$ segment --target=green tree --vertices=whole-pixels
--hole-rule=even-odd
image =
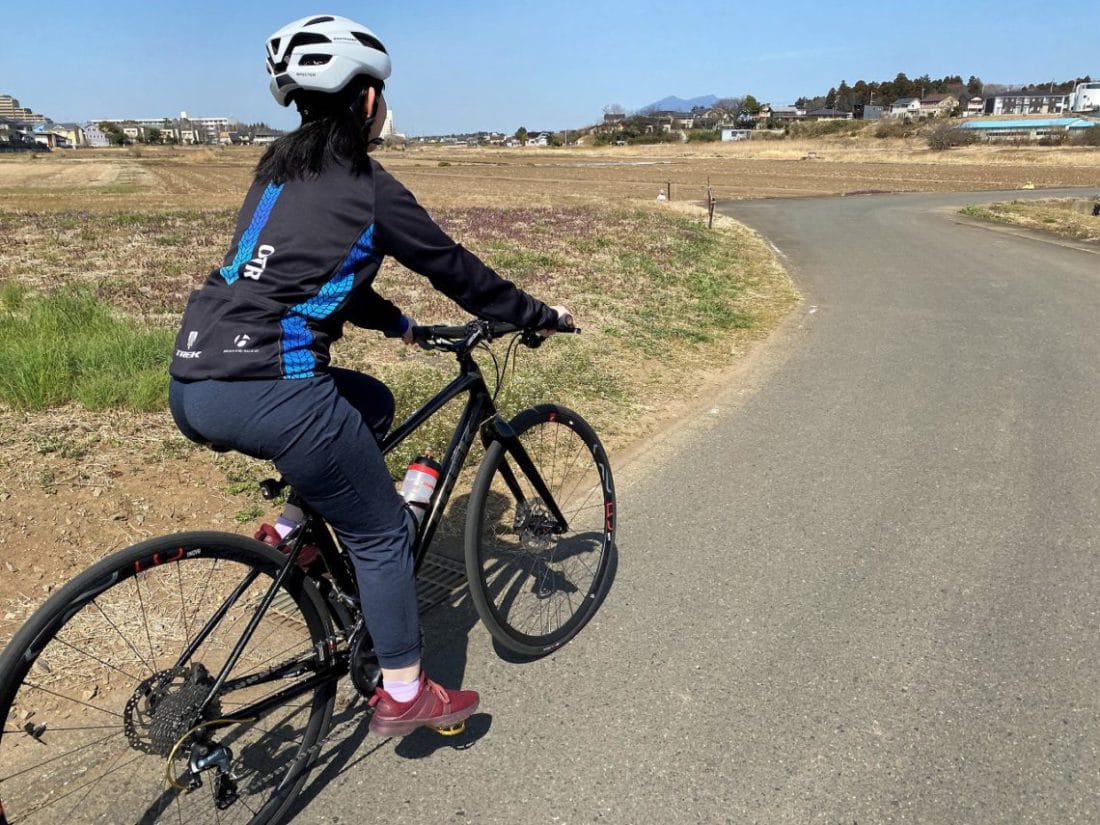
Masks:
[[[750,94],[746,94],[742,100],[742,111],[748,112],[750,114],[755,115],[759,113],[762,108],[762,106],[754,96]]]
[[[836,88],[836,98],[833,102],[833,108],[838,109],[843,112],[848,112],[852,111],[852,104],[854,103],[851,86],[848,85],[848,81],[842,80]]]
[[[851,96],[850,100],[852,109],[856,105],[866,104],[870,102],[870,88],[865,81],[859,80],[851,87]]]
[[[915,88],[913,81],[910,80],[905,73],[899,72],[896,76],[893,82],[893,88],[894,96],[892,100],[900,98],[910,98],[918,96],[919,92]]]
[[[514,138],[519,141],[521,145],[525,146],[528,138],[528,131],[526,127],[521,126],[514,134]]]
[[[162,143],[163,137],[161,130],[155,127],[151,127],[145,130],[145,142],[152,144],[158,144]]]
[[[130,141],[122,130],[121,127],[116,124],[104,121],[99,123],[100,130],[106,135],[110,145],[115,146],[127,145]]]

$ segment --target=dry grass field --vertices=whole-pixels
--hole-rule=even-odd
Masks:
[[[717,198],[810,196],[865,191],[912,192],[935,191],[1010,190],[1030,184],[1036,187],[1100,186],[1100,150],[1088,147],[974,146],[933,153],[916,140],[839,139],[763,141],[590,149],[479,149],[428,147],[380,153],[381,162],[429,205],[502,205],[554,206],[590,202],[651,201],[671,180],[673,200],[702,201],[709,185]],[[45,157],[0,157],[0,210],[37,211],[234,208],[246,187],[259,150],[239,147],[184,149],[141,147],[127,150],[98,150]]]
[[[934,154],[915,142],[837,139],[827,140],[555,150],[413,149],[380,153],[380,161],[411,188],[455,236],[534,293],[570,304],[587,333],[524,356],[512,401],[527,404],[548,386],[575,389],[571,402],[594,421],[620,455],[674,417],[698,405],[699,395],[775,327],[797,297],[760,238],[724,219],[706,232],[701,211],[679,211],[704,199],[708,184],[717,198],[811,196],[866,191],[954,191],[1100,185],[1100,150],[976,146]],[[248,489],[265,469],[243,459],[196,450],[177,436],[164,411],[144,413],[65,406],[37,410],[0,405],[0,642],[61,581],[103,554],[149,536],[180,529],[249,530],[266,512]],[[137,325],[170,328],[187,293],[222,258],[234,215],[259,153],[249,148],[142,149],[0,157],[0,287],[13,283],[43,291],[78,282]],[[450,367],[353,333],[337,349],[346,365],[369,364],[399,387],[399,402],[406,405]],[[456,312],[400,268],[387,263],[378,287],[424,322],[455,321]],[[671,180],[673,205],[654,203]]]

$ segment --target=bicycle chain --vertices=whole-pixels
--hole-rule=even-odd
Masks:
[[[305,758],[312,762],[324,744],[335,735],[353,724],[358,724],[362,722],[362,714],[358,712],[351,715],[349,719],[334,726],[319,738],[317,742],[302,754],[298,755],[291,763],[272,770],[268,773],[252,779],[249,784],[255,787],[264,787],[267,782],[276,778],[287,772]],[[361,695],[356,692],[356,699],[363,699]]]
[[[317,742],[303,753],[298,755],[288,764],[276,768],[265,774],[254,777],[248,783],[254,787],[263,787],[269,782],[286,773],[305,759],[312,761],[325,743],[337,734],[353,724],[359,724],[362,720],[362,712],[356,712],[345,721],[337,724],[332,727],[320,737]],[[338,646],[347,641],[343,635],[328,636],[316,645],[321,661],[325,661]],[[367,699],[355,689],[351,705],[356,701]]]

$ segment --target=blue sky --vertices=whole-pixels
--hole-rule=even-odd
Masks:
[[[480,130],[561,129],[595,122],[609,103],[632,110],[669,95],[755,96],[762,101],[784,105],[803,95],[822,94],[842,80],[887,80],[902,70],[910,76],[977,75],[988,83],[1026,83],[1100,74],[1100,4],[1093,0],[1054,0],[1044,5],[1016,0],[896,3],[880,0],[738,2],[734,0],[528,0],[398,0],[389,3],[303,2],[296,0],[189,0],[175,3],[79,0],[5,1],[0,38],[0,91],[57,120],[175,116],[181,111],[291,128],[297,119],[268,95],[263,46],[266,36],[290,20],[316,13],[335,13],[361,20],[384,40],[395,63],[387,94],[398,130],[413,135]]]

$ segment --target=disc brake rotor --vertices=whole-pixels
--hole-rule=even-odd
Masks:
[[[540,498],[532,498],[520,503],[517,507],[513,528],[523,548],[530,552],[545,552],[551,549],[556,541],[555,529],[557,522],[551,515],[549,510]]]

